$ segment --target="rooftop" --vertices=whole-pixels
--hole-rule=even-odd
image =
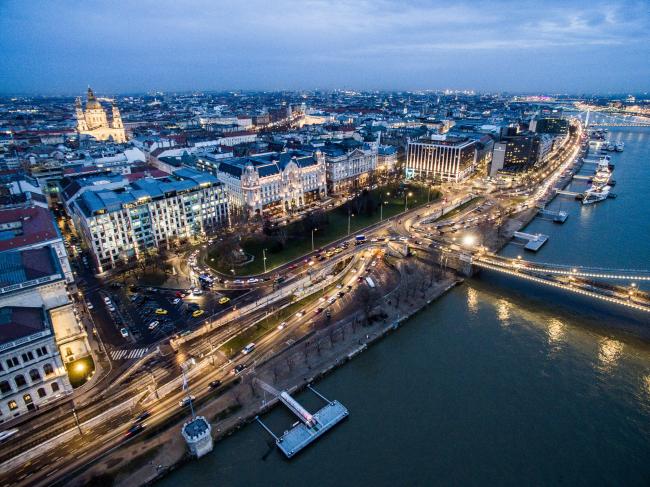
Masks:
[[[0,307],[0,345],[21,338],[26,337],[45,330],[49,328],[42,308],[38,307],[30,307],[9,306],[5,307]]]
[[[30,249],[19,251],[0,252],[0,287],[23,283],[44,277],[60,273],[60,269],[51,247],[46,246],[36,249]]]
[[[59,231],[49,210],[39,206],[0,210],[0,252],[33,245],[55,239],[60,238]]]

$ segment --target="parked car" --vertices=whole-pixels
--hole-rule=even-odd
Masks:
[[[180,303],[182,298],[178,297],[176,298],[172,301],[173,306],[174,305],[176,305]]]
[[[225,296],[224,296],[220,298],[218,302],[223,305],[227,304],[230,300],[230,298]]]
[[[127,338],[129,335],[128,329],[126,328],[121,328],[120,331],[120,333],[123,338]]]
[[[205,312],[204,310],[198,309],[193,312],[192,315],[194,318],[198,317],[204,314]]]
[[[158,320],[152,322],[148,325],[148,329],[150,330],[154,330],[160,323],[161,322],[157,321]]]
[[[90,301],[87,301],[86,304],[88,310],[90,310],[94,309],[94,307]]]
[[[155,314],[160,315],[164,315],[168,314],[168,312],[167,310],[162,308],[159,308],[155,310]]]
[[[192,290],[192,294],[195,296],[199,296],[203,294],[203,292],[200,288],[196,288]]]

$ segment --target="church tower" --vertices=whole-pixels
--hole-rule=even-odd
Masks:
[[[112,125],[111,123],[112,128],[117,129],[124,129],[123,125],[120,112],[118,107],[116,106],[118,105],[113,104],[112,107]]]
[[[84,112],[83,111],[80,97],[77,97],[75,104],[75,115],[77,123],[77,130],[80,132],[88,130],[87,124],[85,118]]]

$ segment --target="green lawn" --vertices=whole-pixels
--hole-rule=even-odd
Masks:
[[[293,223],[288,226],[287,233],[290,237],[284,247],[275,251],[271,250],[266,251],[266,267],[268,271],[311,252],[311,232],[301,233],[297,224]],[[314,248],[317,249],[348,235],[348,215],[344,209],[336,208],[327,212],[329,222],[323,227],[314,232]],[[264,249],[270,249],[274,237],[256,236],[243,241],[242,248],[246,253],[255,257],[254,261],[236,268],[237,275],[251,275],[264,273],[263,254]],[[379,188],[370,192],[380,202],[382,194],[387,203],[383,205],[383,218],[392,217],[404,211],[405,207],[405,199],[403,195],[395,196],[398,191],[397,184],[389,187]],[[360,230],[380,221],[382,211],[378,208],[371,214],[356,214],[350,217],[350,235],[354,235]],[[412,194],[408,198],[408,208],[411,209],[427,203],[427,196],[432,201],[438,198],[439,194],[436,190],[432,190],[428,196],[428,189],[422,186],[411,186],[406,191]],[[213,257],[215,269],[228,274],[229,269],[219,267],[220,257],[213,251],[209,255],[209,263]],[[390,192],[390,196],[385,195]]]
[[[470,206],[475,204],[484,200],[485,198],[481,196],[478,196],[473,198],[451,211],[441,216],[434,221],[446,220],[452,218],[460,213]]]

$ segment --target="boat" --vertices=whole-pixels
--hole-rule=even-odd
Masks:
[[[582,200],[582,204],[585,205],[591,204],[605,200],[609,197],[610,187],[606,185],[601,188],[592,187],[585,191]]]
[[[618,152],[622,152],[624,149],[624,144],[623,142],[619,142],[615,144],[615,150]]]
[[[616,149],[615,145],[613,143],[609,143],[607,146],[606,150],[609,152],[615,151]]]

